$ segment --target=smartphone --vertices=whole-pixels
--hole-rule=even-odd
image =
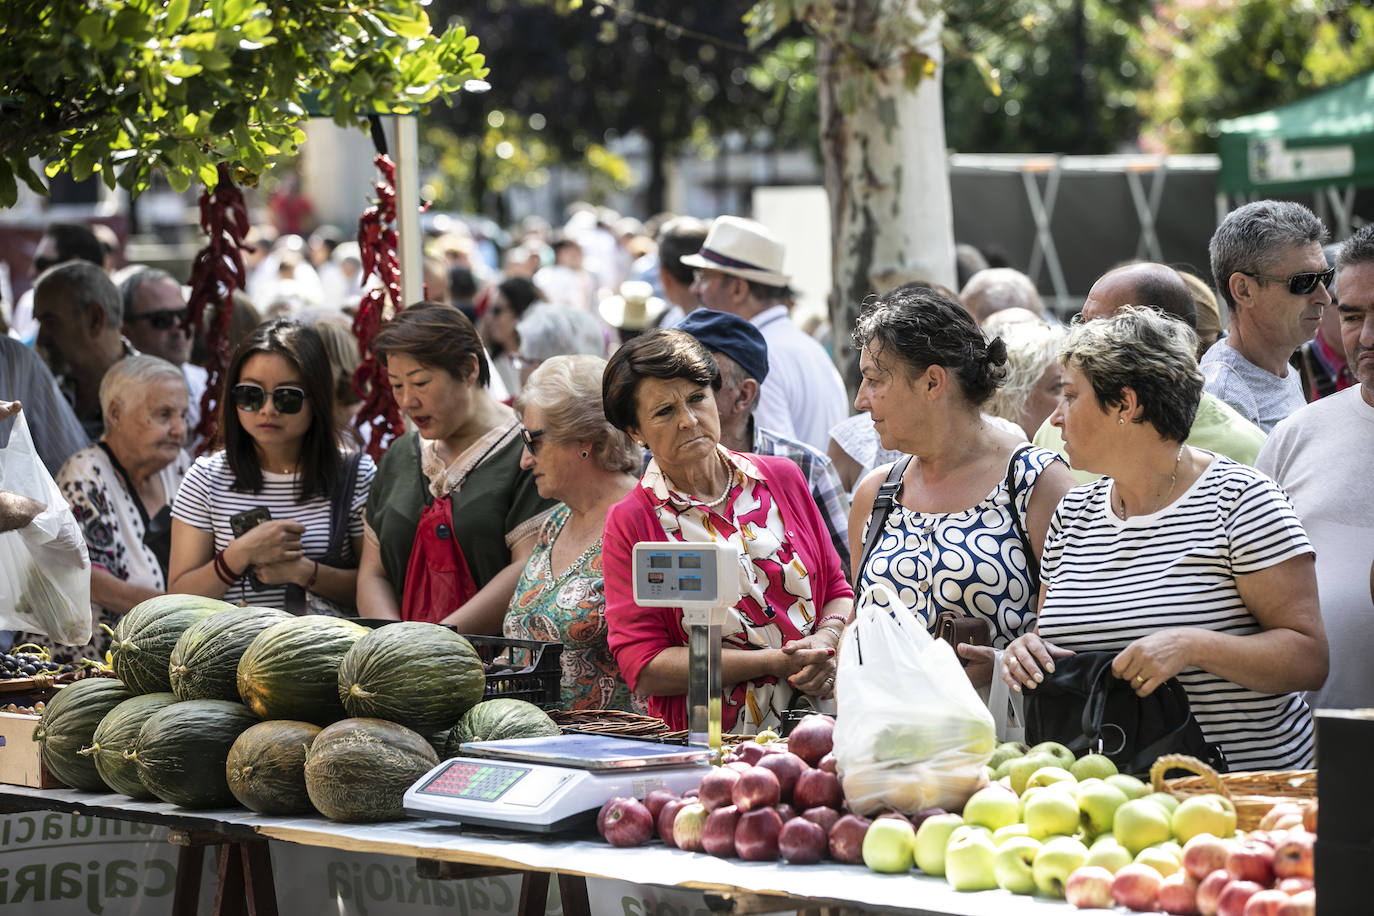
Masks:
[[[943,612],[936,618],[936,636],[955,647],[962,643],[976,645],[991,645],[991,633],[988,621],[982,618],[956,614],[951,612]],[[961,665],[968,667],[969,661],[958,655]]]
[[[235,514],[229,518],[231,530],[235,538],[242,536],[258,525],[271,519],[270,510],[266,507],[257,507]]]

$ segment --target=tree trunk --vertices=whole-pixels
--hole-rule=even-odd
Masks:
[[[668,154],[667,146],[661,126],[656,119],[652,119],[647,126],[646,134],[649,147],[649,156],[650,174],[646,194],[646,214],[656,214],[665,210],[667,179],[666,167]]]
[[[824,178],[830,201],[833,275],[830,308],[837,362],[852,393],[858,387],[857,357],[849,338],[864,299],[916,280],[952,286],[956,283],[953,230],[941,101],[939,21],[931,21],[918,48],[937,62],[936,73],[922,80],[915,90],[907,89],[905,68],[899,62],[868,70],[872,89],[855,90],[869,76],[855,71],[848,51],[823,38],[818,44],[819,109]],[[856,34],[881,43],[881,23],[898,10],[917,17],[915,0],[846,0],[836,3],[837,34]],[[840,100],[852,97],[859,101],[847,111]]]

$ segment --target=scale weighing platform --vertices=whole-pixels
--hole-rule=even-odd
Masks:
[[[584,734],[568,734],[559,736],[463,743],[460,749],[469,755],[442,761],[407,790],[404,797],[405,812],[413,817],[452,820],[467,825],[552,834],[591,826],[605,800],[619,796],[642,798],[659,787],[679,793],[698,786],[709,765],[710,748],[667,744],[621,737]]]

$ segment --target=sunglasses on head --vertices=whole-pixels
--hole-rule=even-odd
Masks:
[[[257,384],[242,383],[234,386],[231,390],[231,396],[237,408],[244,411],[255,412],[262,409],[267,399],[267,391]],[[291,386],[279,386],[271,392],[271,398],[274,409],[283,414],[295,414],[301,411],[307,395],[302,388]]]
[[[1246,275],[1261,281],[1278,282],[1287,284],[1289,292],[1294,295],[1307,295],[1313,292],[1319,283],[1323,285],[1329,289],[1334,279],[1336,269],[1332,268],[1321,272],[1307,272],[1299,273],[1286,277],[1277,277],[1242,271]]]
[[[522,427],[521,432],[521,436],[526,448],[530,451],[531,455],[536,455],[542,443],[542,439],[545,434],[545,430],[541,429],[537,430],[531,430]]]
[[[165,331],[184,323],[188,313],[188,309],[175,309],[173,310],[157,310],[128,316],[128,320],[132,322],[147,322],[153,330]]]

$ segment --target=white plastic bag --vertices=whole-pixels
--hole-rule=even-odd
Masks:
[[[994,720],[996,736],[999,742],[1025,742],[1024,695],[1019,692],[1012,692],[1001,676],[1002,661],[1004,656],[1003,650],[994,650],[992,669],[993,675],[990,685],[978,690],[979,697],[985,700]]]
[[[986,781],[984,767],[996,746],[993,718],[968,679],[950,644],[933,638],[890,588],[880,583],[868,589],[858,603],[855,622],[848,629],[837,659],[837,719],[833,739],[837,766],[849,808],[864,816],[892,809],[908,814],[934,807],[956,810]]]
[[[0,449],[0,490],[14,492],[42,504],[45,508],[26,528],[0,534],[0,629],[20,630],[46,635],[56,643],[83,647],[92,637],[92,615],[90,603],[90,563],[82,533],[67,502],[39,458],[23,413],[16,416],[7,447]]]

